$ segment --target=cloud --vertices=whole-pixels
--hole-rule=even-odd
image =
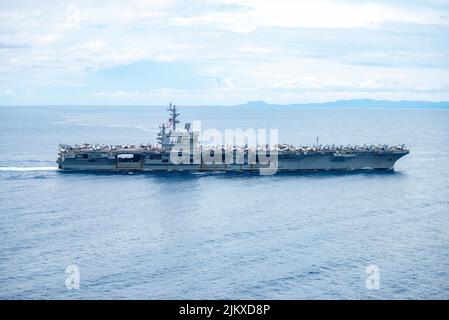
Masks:
[[[175,18],[174,23],[182,26],[193,25],[205,25],[241,33],[251,32],[260,27],[312,28],[347,28],[374,27],[379,24],[387,21],[422,24],[434,24],[449,25],[448,17],[435,10],[418,8],[396,7],[390,4],[357,2],[340,2],[324,0],[307,1],[297,0],[279,0],[275,2],[255,0],[235,1],[229,1],[215,0],[219,2],[242,4],[241,9],[236,12],[229,12],[208,13],[196,16]]]
[[[90,40],[92,41],[87,41],[82,44],[81,47],[83,49],[89,50],[96,53],[100,52],[104,50],[106,46],[104,42],[100,40]]]
[[[22,101],[46,103],[74,101],[108,103],[118,99],[124,103],[146,103],[168,99],[172,95],[190,104],[200,103],[225,104],[264,99],[274,102],[293,102],[351,97],[394,97],[400,99],[415,97],[431,100],[449,99],[448,83],[449,75],[449,4],[442,2],[382,2],[345,0],[339,1],[318,0],[310,1],[200,0],[190,2],[158,0],[112,1],[75,1],[69,4],[57,1],[20,1],[2,2],[0,10],[0,82],[3,103]],[[26,98],[28,92],[34,92],[33,97]]]
[[[14,95],[15,93],[15,92],[12,88],[0,87],[0,95]]]
[[[59,39],[60,39],[62,35],[61,34],[51,33],[47,33],[49,34],[45,34],[37,35],[33,38],[38,45],[46,45],[51,44],[55,42]]]

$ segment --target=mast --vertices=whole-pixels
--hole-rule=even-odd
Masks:
[[[163,148],[169,148],[173,146],[172,135],[176,130],[176,124],[180,122],[178,118],[179,114],[175,105],[174,105],[170,102],[169,106],[167,110],[168,111],[170,112],[170,116],[167,125],[163,124],[162,123],[159,127],[158,138],[157,138]]]
[[[181,114],[177,113],[176,105],[172,104],[172,102],[170,102],[169,108],[166,110],[168,111],[172,112],[171,113],[169,120],[170,125],[171,124],[173,132],[174,131],[176,130],[176,124],[181,122],[176,118]]]
[[[165,143],[166,135],[166,129],[165,124],[163,124],[159,126],[159,130],[160,129],[157,135],[158,135],[157,139],[161,145],[162,147]]]

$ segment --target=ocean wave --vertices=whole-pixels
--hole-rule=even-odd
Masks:
[[[111,123],[89,122],[84,122],[83,120],[77,119],[68,119],[66,120],[56,121],[52,122],[52,124],[59,125],[68,125],[94,127],[101,127],[116,128],[135,129],[140,130],[146,132],[158,132],[158,130],[136,125],[128,125]]]

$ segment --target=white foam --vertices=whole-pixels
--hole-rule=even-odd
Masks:
[[[58,167],[0,167],[0,171],[40,171],[53,171],[58,170]]]

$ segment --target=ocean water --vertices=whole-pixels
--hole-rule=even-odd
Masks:
[[[180,107],[182,120],[202,120],[203,128],[279,128],[280,141],[295,144],[314,144],[318,135],[321,143],[352,144],[406,144],[412,152],[397,162],[395,172],[321,173],[283,174],[264,176],[253,174],[121,174],[61,173],[54,169],[58,143],[86,142],[114,144],[154,142],[158,124],[166,118],[165,107],[0,107],[0,299],[330,299],[449,299],[449,110],[439,109],[300,108],[278,107]],[[66,289],[66,268],[75,264],[80,270],[80,289]],[[368,290],[366,268],[371,265],[378,266],[379,290]]]

